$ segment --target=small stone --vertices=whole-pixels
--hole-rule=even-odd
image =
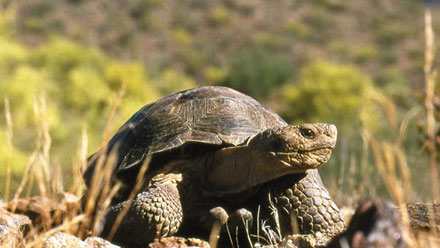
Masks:
[[[171,237],[165,237],[167,238],[162,238],[158,240],[156,240],[147,247],[152,248],[163,248],[174,247],[179,248],[177,247],[185,248],[183,247],[202,248],[210,248],[209,244],[205,241],[199,239],[191,238]]]
[[[99,237],[87,237],[84,242],[86,246],[86,248],[90,247],[91,248],[119,248],[119,246],[113,244],[106,240]]]

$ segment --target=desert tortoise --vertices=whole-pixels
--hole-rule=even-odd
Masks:
[[[114,164],[114,176],[125,183],[125,190],[121,190],[106,218],[104,233],[108,233],[117,215],[127,204],[129,209],[115,236],[115,241],[130,246],[138,246],[149,242],[155,238],[172,235],[187,223],[197,223],[210,226],[210,209],[216,207],[224,207],[227,211],[240,210],[240,204],[254,196],[262,184],[289,174],[302,173],[306,170],[316,168],[328,160],[335,145],[337,132],[335,125],[321,123],[315,124],[289,125],[276,114],[264,107],[251,97],[226,87],[207,86],[177,93],[147,105],[142,108],[130,118],[108,142],[107,146],[90,157],[88,162],[89,166],[84,176],[87,184],[91,183],[99,158],[103,156],[105,161],[113,151],[117,155]],[[147,158],[151,158],[142,189],[131,202],[127,201],[128,192],[132,190],[136,176],[141,166]],[[243,211],[235,211],[231,216],[243,217]],[[314,185],[320,189],[324,186]]]

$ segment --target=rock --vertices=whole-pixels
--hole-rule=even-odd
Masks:
[[[346,231],[333,238],[327,246],[329,248],[351,247],[354,248],[369,247],[373,248],[378,247],[389,248],[393,247],[400,248],[409,247],[408,243],[403,238],[405,230],[401,221],[401,216],[399,211],[391,202],[368,199],[360,203],[348,226]]]
[[[89,237],[84,241],[70,234],[62,232],[58,232],[44,239],[42,247],[45,248],[63,248],[68,247],[91,248],[118,248],[119,246],[114,245],[110,243],[110,242],[98,237]]]
[[[13,214],[0,207],[0,247],[19,247],[23,246],[23,237],[24,237],[23,233],[27,227],[31,226],[31,220],[26,216],[18,214]]]
[[[42,228],[47,229],[55,225],[61,224],[65,216],[75,216],[79,207],[79,198],[71,194],[67,193],[60,193],[53,199],[41,196],[35,196],[28,198],[22,198],[10,201],[6,205],[6,207],[9,211],[26,215],[31,219],[34,226]]]
[[[287,236],[283,241],[282,241],[274,246],[277,248],[313,248],[317,246],[317,240],[315,236],[313,235],[295,234]],[[272,246],[268,246],[267,248],[271,247]]]
[[[438,231],[440,228],[440,204],[434,203],[435,204],[419,203],[410,203],[412,204],[407,204],[408,214],[409,215],[411,228],[416,231],[429,231],[433,227]]]
[[[80,247],[85,247],[85,246],[84,242],[80,239],[72,235],[66,233],[60,232],[55,233],[55,234],[48,237],[44,239],[42,247],[45,248],[49,248]]]
[[[84,247],[97,248],[117,248],[120,246],[115,245],[104,239],[99,237],[89,237],[83,242],[87,245]]]
[[[155,240],[153,243],[149,244],[149,248],[172,248],[170,247],[177,248],[210,248],[210,245],[205,241],[199,239],[193,238],[170,237],[169,237],[165,237],[167,238],[162,238],[158,240]]]

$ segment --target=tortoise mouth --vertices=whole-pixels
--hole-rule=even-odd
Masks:
[[[289,152],[271,152],[271,154],[280,155],[284,155],[301,154],[312,153],[316,151],[325,150],[332,150],[335,148],[331,146],[327,146],[329,147],[322,147],[316,148],[305,150],[293,150]]]
[[[309,169],[314,169],[318,167],[329,160],[333,151],[333,147],[320,147],[315,149],[295,151],[289,152],[270,152],[271,156],[276,158],[282,164],[288,167],[297,169],[299,173]]]

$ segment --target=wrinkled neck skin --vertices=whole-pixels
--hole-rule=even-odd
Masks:
[[[282,168],[276,165],[273,160],[269,160],[268,156],[263,152],[254,150],[248,146],[244,146],[242,147],[232,147],[220,149],[214,153],[211,160],[206,161],[204,185],[211,191],[210,193],[222,195],[234,194],[249,190],[256,186],[282,176],[293,173],[291,169],[287,167]]]

